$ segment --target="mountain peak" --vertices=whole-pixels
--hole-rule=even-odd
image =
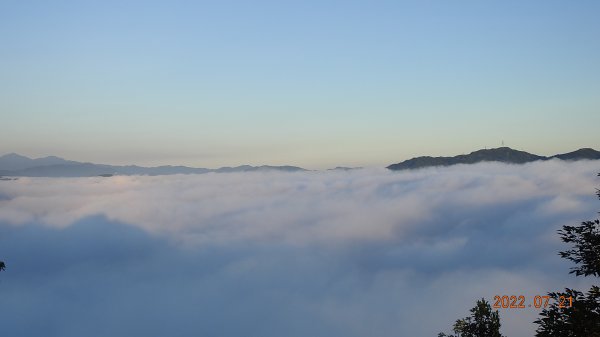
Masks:
[[[11,171],[14,170],[19,170],[27,168],[31,166],[33,162],[33,159],[14,153],[10,153],[0,157],[0,168],[3,170],[7,170]]]
[[[18,159],[31,160],[31,158],[26,157],[13,152],[14,153],[10,153],[0,156],[0,159],[12,159],[10,160]]]
[[[428,157],[430,156],[417,157],[395,164],[389,165],[387,168],[391,170],[396,170],[415,169],[436,166],[447,166],[459,164],[471,164],[488,161],[516,164],[521,164],[539,160],[546,160],[554,158],[565,160],[600,159],[600,152],[589,148],[585,148],[569,153],[549,157],[541,156],[518,150],[507,147],[501,147],[497,148],[476,150],[466,155],[459,155],[451,157]]]
[[[567,153],[555,155],[551,158],[556,158],[564,160],[576,160],[584,158],[585,159],[600,159],[600,151],[597,151],[591,148],[582,148],[575,151]]]
[[[61,158],[55,156],[51,156],[40,158],[34,159],[23,156],[16,153],[10,153],[0,157],[0,170],[13,171],[19,171],[28,169],[36,167],[40,167],[54,165],[58,165],[71,164],[76,162],[67,161]]]

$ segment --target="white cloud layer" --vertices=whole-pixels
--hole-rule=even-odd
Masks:
[[[562,226],[594,218],[600,205],[594,196],[600,161],[565,162],[553,161],[514,166],[493,163],[403,172],[371,170],[285,173],[278,172],[96,178],[27,178],[0,182],[0,255],[9,268],[0,274],[0,315],[6,335],[89,336],[436,336],[438,331],[449,331],[454,320],[465,316],[478,298],[517,294],[531,297],[567,286],[583,288],[590,282],[567,274],[570,265],[556,256],[564,247],[555,233]],[[532,336],[537,309],[501,310],[504,333],[509,336]]]

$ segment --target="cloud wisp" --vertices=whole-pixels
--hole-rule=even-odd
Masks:
[[[478,298],[499,295],[541,295],[566,286],[583,287],[586,281],[567,275],[569,266],[556,255],[563,247],[555,233],[559,227],[595,217],[599,205],[594,196],[600,161],[565,162],[549,161],[516,166],[492,163],[401,172],[374,169],[343,171],[282,173],[272,172],[163,176],[118,176],[107,178],[29,178],[0,182],[0,255],[9,267],[0,277],[0,316],[9,335],[79,336],[193,336],[434,336],[441,330],[447,331],[455,319],[463,317]],[[518,311],[502,310],[503,333],[514,336],[533,335],[534,308]]]

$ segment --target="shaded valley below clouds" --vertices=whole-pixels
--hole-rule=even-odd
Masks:
[[[396,172],[380,169],[316,172],[268,172],[159,176],[125,176],[81,178],[25,178],[0,182],[0,256],[8,265],[0,277],[2,330],[12,336],[371,336],[434,336],[450,327],[456,318],[464,317],[478,298],[499,295],[538,295],[567,286],[581,289],[590,282],[567,274],[569,265],[556,254],[563,249],[555,230],[594,217],[599,207],[594,193],[600,161],[567,162],[554,160],[514,166],[496,163]],[[532,336],[537,309],[501,310],[502,332],[508,336]]]

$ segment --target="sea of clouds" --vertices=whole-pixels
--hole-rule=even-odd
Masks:
[[[293,173],[267,172],[162,176],[116,176],[108,178],[22,178],[12,181],[0,181],[0,260],[6,261],[7,269],[0,273],[0,311],[2,336],[129,336],[359,337],[436,336],[439,331],[449,332],[454,320],[467,316],[469,310],[482,296],[492,302],[494,295],[524,295],[529,299],[567,286],[583,289],[593,281],[567,274],[571,265],[556,254],[566,248],[555,233],[562,226],[596,218],[600,205],[595,193],[599,183],[600,161],[566,162],[555,160],[519,165],[493,163],[399,172],[376,169]],[[502,331],[506,336],[533,336],[538,309],[501,309]]]

